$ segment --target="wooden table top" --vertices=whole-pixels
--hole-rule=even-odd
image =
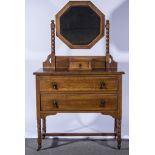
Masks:
[[[100,70],[102,69],[97,69],[89,71],[76,71],[62,70],[58,70],[54,71],[50,69],[45,69],[41,68],[32,74],[37,75],[89,75],[87,74],[92,75],[112,75],[125,74],[124,72],[118,69],[116,70],[118,71],[111,69],[107,70],[109,71],[102,70],[104,69]]]

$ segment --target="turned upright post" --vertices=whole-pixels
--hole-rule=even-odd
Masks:
[[[56,62],[55,57],[55,24],[53,19],[51,22],[51,69],[55,70],[56,65],[55,62],[56,64],[55,60]]]
[[[109,35],[110,25],[109,20],[106,20],[106,69],[108,70],[110,67],[110,58],[109,45]]]

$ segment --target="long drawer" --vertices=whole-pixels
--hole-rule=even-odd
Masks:
[[[83,76],[75,77],[76,76],[70,77],[65,77],[57,76],[59,77],[54,76],[52,77],[45,77],[40,79],[40,91],[50,91],[54,92],[65,91],[115,91],[117,90],[118,82],[117,78],[101,77],[81,77]]]
[[[53,110],[51,111],[72,110],[102,110],[108,110],[112,111],[117,109],[117,95],[111,94],[107,95],[101,94],[64,94],[50,94],[46,93],[48,94],[41,94],[41,110],[44,111],[48,111]]]

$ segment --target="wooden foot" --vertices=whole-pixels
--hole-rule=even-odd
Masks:
[[[46,118],[41,119],[43,120],[43,124],[42,133],[45,134],[46,134]],[[45,139],[45,135],[42,135],[42,138]]]
[[[117,147],[120,151],[121,148],[121,144],[118,144]]]
[[[41,149],[41,145],[38,145],[37,151],[39,151]]]
[[[38,143],[38,147],[37,151],[39,151],[41,148],[42,141],[41,130],[41,119],[37,119],[37,123],[38,137],[37,141]]]
[[[115,138],[116,140],[117,130],[117,119],[115,117],[114,124],[114,128]]]
[[[118,146],[117,144],[118,149],[121,149],[121,120],[119,119],[117,119],[117,142]]]

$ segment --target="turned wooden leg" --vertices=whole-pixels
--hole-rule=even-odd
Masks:
[[[41,148],[42,141],[41,132],[41,119],[37,119],[37,123],[38,137],[37,141],[38,143],[38,148],[37,150],[38,152]]]
[[[121,147],[121,120],[119,119],[117,119],[117,146],[119,150]]]
[[[115,117],[114,122],[114,128],[115,138],[116,140],[117,130],[117,119]]]
[[[46,117],[42,119],[43,123],[42,121],[43,125],[42,132],[44,134],[46,134]],[[42,138],[45,139],[45,135],[43,135]]]

